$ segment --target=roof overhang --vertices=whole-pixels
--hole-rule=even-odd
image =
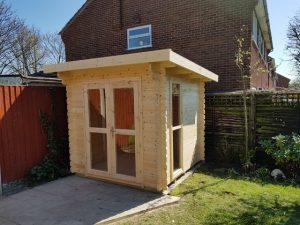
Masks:
[[[75,14],[74,16],[73,14],[73,16],[62,29],[59,33],[61,35],[76,19],[87,7],[92,1],[91,0],[87,0]]]
[[[266,0],[259,0],[257,5],[255,8],[256,15],[259,23],[261,27],[264,39],[265,40],[267,49],[272,50],[273,50],[273,44],[271,31],[269,17],[267,2]]]
[[[150,51],[146,52],[129,54],[114,56],[83,60],[66,62],[61,64],[47,65],[44,66],[44,73],[60,73],[64,72],[81,70],[94,69],[123,66],[131,65],[144,64],[160,63],[166,67],[172,68],[179,67],[181,71],[185,71],[181,74],[192,74],[197,76],[195,77],[201,78],[206,81],[218,81],[218,75],[185,58],[174,52],[170,49],[163,49],[165,50]]]

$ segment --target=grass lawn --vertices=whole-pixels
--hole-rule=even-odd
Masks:
[[[229,177],[219,170],[208,169],[207,166],[203,166],[197,172],[172,192],[172,195],[183,196],[182,200],[178,205],[165,208],[124,221],[120,224],[174,224],[187,225],[191,224],[204,225],[268,225],[274,224],[287,225],[300,225],[300,188],[273,184],[264,184],[260,182],[250,181],[242,177]]]

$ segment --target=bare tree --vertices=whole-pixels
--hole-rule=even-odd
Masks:
[[[293,80],[289,86],[290,89],[295,90],[300,90],[300,77],[298,77],[294,80]]]
[[[290,21],[287,34],[288,40],[287,48],[289,51],[295,66],[296,71],[297,70],[299,77],[300,75],[300,10]]]
[[[11,55],[8,53],[11,49],[11,48],[14,43],[15,38],[20,28],[22,27],[23,23],[14,13],[11,9],[4,1],[0,1],[0,74],[3,74],[13,59],[7,56]]]
[[[29,75],[37,72],[41,69],[43,64],[48,63],[60,63],[65,61],[65,56],[64,45],[58,35],[52,34],[41,35],[40,31],[34,28],[30,28],[24,24],[22,20],[19,19],[11,9],[11,7],[6,4],[4,0],[0,0],[0,74],[7,73],[14,74]]]
[[[10,54],[9,58],[13,59],[11,63],[8,66],[9,71],[12,73],[24,75],[29,75],[37,72],[41,70],[42,66],[45,62],[45,52],[43,48],[42,36],[39,31],[33,28],[29,28],[25,26],[23,26],[18,33],[16,37],[10,50]]]
[[[49,63],[53,64],[65,62],[65,50],[64,45],[59,35],[55,33],[50,33],[45,35],[44,36],[43,40],[43,44],[46,54],[46,62]]]

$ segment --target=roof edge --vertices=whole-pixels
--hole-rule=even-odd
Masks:
[[[271,49],[272,49],[274,48],[273,43],[272,32],[270,22],[270,20],[268,8],[267,0],[264,0],[264,4],[265,8],[266,18],[269,31],[270,40],[271,44]]]
[[[290,81],[292,80],[286,76],[276,72],[277,76],[279,76]]]
[[[86,0],[86,1],[79,9],[71,18],[65,25],[61,30],[59,33],[59,35],[62,35],[65,31],[75,20],[86,8],[93,0]]]
[[[262,30],[264,39],[265,39],[267,45],[266,47],[270,50],[272,51],[274,48],[273,44],[272,33],[270,23],[270,21],[268,9],[268,5],[266,0],[258,0],[254,11],[256,12],[257,18]]]
[[[174,52],[170,49],[162,49],[164,50],[159,50],[136,53],[121,55],[90,59],[66,62],[61,64],[47,65],[44,66],[44,71],[48,73],[55,72],[63,72],[81,70],[99,68],[104,68],[120,66],[136,65],[141,64],[152,63],[169,62],[182,68],[190,72],[191,73],[198,74],[212,81],[218,81],[218,75],[206,69],[184,57]]]

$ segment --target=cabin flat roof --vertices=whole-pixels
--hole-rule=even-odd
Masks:
[[[205,78],[210,81],[218,81],[218,75],[185,58],[169,49],[163,49],[165,50],[160,50],[129,54],[114,56],[82,60],[68,62],[59,64],[47,65],[44,66],[44,73],[57,73],[71,71],[100,68],[121,66],[141,64],[152,63],[162,63],[167,62],[179,67],[192,73],[200,76]]]

